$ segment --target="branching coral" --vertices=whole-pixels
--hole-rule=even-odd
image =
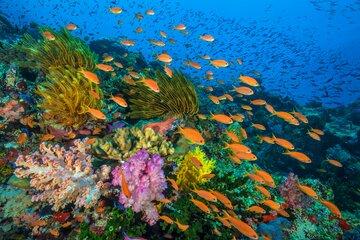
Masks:
[[[41,70],[48,72],[52,68],[63,68],[67,66],[70,66],[76,69],[82,68],[90,71],[95,69],[96,56],[85,43],[78,38],[71,36],[68,31],[64,29],[58,32],[53,31],[48,28],[40,28],[40,31],[44,36],[44,32],[49,32],[56,38],[53,40],[49,40],[45,38],[39,41],[35,40],[31,35],[25,34],[17,46],[18,49],[26,54],[28,59],[36,63]]]
[[[211,173],[215,166],[215,161],[207,158],[205,153],[197,146],[195,149],[185,155],[183,160],[180,163],[178,169],[176,173],[176,180],[179,186],[187,188],[194,188],[201,184],[206,183],[209,179],[204,176]],[[196,166],[194,162],[193,158],[200,162],[200,166]]]
[[[171,143],[167,141],[160,135],[154,132],[154,130],[150,128],[147,128],[143,130],[136,128],[123,128],[116,131],[114,135],[110,135],[102,139],[97,139],[93,145],[93,149],[96,153],[100,155],[104,155],[108,158],[118,160],[122,160],[126,159],[136,152],[141,149],[147,149],[149,153],[154,154],[159,154],[162,156],[167,156],[173,154],[174,149]]]
[[[130,199],[122,192],[119,194],[119,202],[127,208],[131,207],[134,212],[143,212],[145,220],[151,225],[155,224],[159,216],[156,207],[152,201],[164,199],[163,192],[166,188],[166,182],[164,173],[162,169],[164,162],[159,154],[151,155],[144,149],[139,151],[126,161],[121,167],[117,166],[112,172],[113,177],[112,184],[115,186],[119,186],[123,187],[122,183],[126,182],[131,193]],[[125,179],[121,179],[124,175]]]
[[[98,100],[91,94],[88,92],[94,91],[100,94],[100,90],[98,86],[85,79],[84,76],[73,68],[66,69],[51,69],[47,76],[47,80],[38,86],[37,93],[43,98],[39,105],[45,112],[49,120],[62,126],[75,128],[76,129],[80,127],[92,117],[86,111],[90,108],[99,108],[101,102]]]
[[[70,203],[74,203],[76,207],[84,207],[88,208],[94,206],[97,202],[101,195],[107,191],[106,181],[109,177],[110,167],[103,165],[99,170],[95,172],[92,167],[92,160],[91,155],[87,154],[90,147],[85,141],[75,140],[74,145],[67,150],[65,148],[58,145],[53,146],[42,143],[38,151],[30,155],[20,155],[16,162],[17,168],[15,171],[16,176],[22,178],[31,178],[30,184],[37,192],[32,197],[32,201],[38,201],[47,202],[53,206],[52,208],[56,211],[63,208]]]
[[[155,78],[160,89],[158,93],[151,90],[143,84],[137,84],[131,88],[135,93],[130,100],[130,106],[131,110],[130,115],[131,118],[141,118],[145,119],[154,118],[162,116],[175,117],[182,117],[195,115],[198,111],[199,107],[198,99],[193,85],[181,72],[175,72],[172,78],[168,77],[165,73],[159,70],[156,74]]]

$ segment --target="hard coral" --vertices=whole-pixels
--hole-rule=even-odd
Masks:
[[[101,155],[105,155],[106,158],[117,160],[125,160],[136,152],[141,149],[147,149],[148,152],[152,154],[159,154],[162,156],[166,156],[171,155],[174,151],[172,144],[164,139],[161,135],[155,133],[153,129],[149,128],[142,130],[138,128],[123,128],[118,130],[113,134],[108,136],[102,139],[97,139],[93,145],[93,149],[97,154]]]
[[[64,29],[58,32],[53,31],[48,28],[40,28],[40,33],[42,34],[47,31],[54,35],[55,39],[53,40],[48,40],[44,37],[41,41],[36,41],[30,34],[25,34],[17,46],[18,49],[26,54],[27,58],[34,62],[42,70],[47,73],[51,68],[63,68],[67,66],[70,66],[76,69],[82,68],[90,71],[95,69],[96,56],[83,41],[70,35],[68,31]]]
[[[39,105],[45,112],[49,121],[65,127],[70,127],[77,129],[84,125],[87,121],[91,119],[91,115],[86,112],[90,108],[99,108],[102,103],[91,94],[89,94],[90,91],[94,91],[100,94],[100,90],[98,86],[85,79],[83,75],[73,68],[62,68],[60,69],[51,69],[47,76],[47,80],[38,86],[37,93],[43,98]]]
[[[199,111],[199,102],[193,85],[181,72],[175,72],[172,78],[168,77],[165,73],[159,70],[156,74],[155,78],[160,89],[158,93],[151,90],[143,84],[137,84],[131,87],[132,91],[136,93],[130,97],[130,106],[131,110],[130,115],[131,118],[141,118],[146,119],[164,116],[179,117],[193,116]]]
[[[24,111],[23,105],[22,107],[17,100],[10,100],[2,107],[0,107],[0,116],[3,117],[6,122],[12,122],[21,118],[21,116]]]
[[[151,225],[155,224],[159,216],[156,207],[152,201],[164,199],[163,192],[167,187],[164,173],[162,169],[164,162],[162,158],[157,154],[152,155],[145,149],[139,151],[126,161],[121,167],[117,166],[112,172],[113,179],[111,183],[115,186],[122,186],[123,181],[122,176],[124,176],[132,197],[127,198],[122,191],[119,196],[119,202],[127,208],[131,207],[134,212],[143,212],[145,220]]]
[[[88,153],[90,146],[85,143],[87,139],[82,141],[78,140],[74,140],[74,146],[70,147],[68,150],[58,145],[53,146],[42,143],[37,151],[30,155],[20,155],[16,162],[17,167],[15,171],[16,176],[22,178],[31,178],[30,184],[37,192],[32,197],[32,201],[40,201],[47,202],[53,206],[52,208],[56,211],[63,208],[70,203],[74,203],[76,207],[84,207],[88,208],[94,206],[102,194],[106,192],[106,185],[105,181],[109,178],[110,167],[103,165],[99,170],[95,172],[92,167],[92,158]]]
[[[209,180],[204,176],[211,173],[215,166],[215,161],[207,158],[205,153],[197,146],[195,149],[185,155],[183,161],[182,159],[180,163],[176,172],[176,176],[177,182],[181,187],[190,188],[194,188],[201,184],[206,182]],[[196,158],[201,164],[200,168],[194,164],[193,158]]]

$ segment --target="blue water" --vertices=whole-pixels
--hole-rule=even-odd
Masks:
[[[48,25],[55,28],[60,28],[73,21],[80,28],[73,33],[89,41],[104,38],[115,40],[128,38],[136,41],[136,45],[129,50],[142,52],[148,61],[154,60],[154,55],[167,51],[174,59],[172,66],[183,70],[194,78],[202,81],[205,71],[211,69],[215,74],[215,80],[225,80],[229,85],[236,84],[239,74],[251,74],[255,71],[261,74],[260,80],[265,89],[279,95],[291,97],[301,103],[305,103],[314,100],[322,102],[326,106],[335,106],[350,103],[359,98],[360,92],[360,0],[309,1],[305,0],[287,1],[283,0],[271,1],[258,0],[246,1],[232,0],[226,1],[205,0],[191,1],[187,0],[179,1],[167,0],[157,1],[88,1],[0,0],[0,9],[15,25],[24,26],[32,22]],[[225,59],[232,63],[228,68],[215,70],[208,65],[207,61],[201,59],[197,56],[207,54],[214,58]],[[169,37],[176,39],[176,44],[168,44],[164,47],[152,46],[147,40],[151,38],[160,40],[159,30],[165,31]],[[193,70],[183,64],[187,59],[199,62],[202,66],[201,70]],[[173,26],[183,22],[187,27],[189,34],[185,35],[172,30]],[[216,38],[212,44],[199,40],[199,35],[205,33],[211,34]],[[125,11],[119,15],[109,14],[108,6],[121,6]],[[146,17],[139,22],[133,15],[139,11]],[[145,11],[150,8],[155,10],[155,16],[146,16]],[[138,34],[133,31],[140,26],[144,29],[144,33]],[[245,64],[239,66],[236,62],[236,58],[241,58]],[[216,81],[202,83],[206,85],[216,86]]]

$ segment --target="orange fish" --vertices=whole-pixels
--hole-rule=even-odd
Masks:
[[[121,180],[121,185],[122,193],[128,198],[132,197],[131,196],[131,193],[129,189],[128,185],[126,181],[125,176],[122,170],[120,170]]]
[[[206,120],[208,118],[203,114],[197,114],[197,117],[202,120]]]
[[[55,36],[49,31],[46,31],[42,32],[43,37],[50,41],[51,41],[55,40]]]
[[[183,31],[186,30],[186,26],[185,25],[181,23],[182,24],[179,24],[175,26],[174,27],[175,30]]]
[[[214,66],[216,68],[224,68],[228,66],[229,66],[228,62],[224,60],[218,59],[216,60],[210,60],[210,64]]]
[[[245,117],[245,116],[241,114],[237,114],[235,115],[231,115],[232,120],[236,121],[237,122],[243,122],[243,121]]]
[[[97,100],[101,99],[100,98],[100,96],[98,92],[97,92],[93,89],[91,90],[89,90],[89,94],[95,98]]]
[[[209,214],[211,211],[208,206],[204,203],[195,199],[194,200],[193,198],[189,200],[202,211]]]
[[[321,141],[321,139],[319,135],[314,132],[307,131],[307,134],[313,139],[319,141]]]
[[[222,217],[218,216],[216,218],[225,226],[229,228],[231,227],[231,225],[228,220]]]
[[[255,94],[254,93],[254,92],[251,88],[243,86],[239,86],[241,87],[234,87],[234,89],[237,93],[248,96],[251,95]]]
[[[126,101],[122,97],[118,96],[112,96],[111,99],[112,100],[116,103],[122,107],[126,108],[128,105]]]
[[[198,189],[192,190],[194,192],[200,197],[208,201],[215,202],[217,201],[217,199],[215,195],[210,192],[206,190]]]
[[[107,62],[106,63],[113,61],[114,58],[111,56],[107,54],[104,54],[103,57],[103,62]]]
[[[20,133],[17,139],[17,143],[20,145],[24,144],[26,142],[27,138],[27,134],[25,133]]]
[[[261,208],[263,207],[257,206],[252,206],[248,208],[247,211],[249,211],[260,214],[264,214],[266,213],[265,209]]]
[[[175,191],[178,191],[179,190],[179,186],[177,185],[176,181],[170,178],[167,178],[168,180],[171,184],[171,185]]]
[[[143,32],[143,28],[141,27],[137,27],[135,30],[136,33],[142,33]],[[165,45],[165,44],[164,43],[164,45]]]
[[[241,75],[239,78],[240,81],[250,86],[254,87],[258,87],[259,85],[256,79],[252,78],[253,77],[245,76]]]
[[[274,143],[286,149],[291,150],[295,149],[294,145],[292,143],[285,139],[275,137],[275,135],[273,135],[273,137]]]
[[[241,108],[245,110],[250,111],[252,110],[252,107],[248,105],[241,105]]]
[[[66,29],[70,31],[73,31],[77,29],[78,28],[76,24],[72,23],[70,23],[66,25]]]
[[[156,81],[152,79],[146,78],[143,79],[139,82],[141,82],[151,90],[157,93],[160,92],[160,89]]]
[[[304,153],[293,151],[288,151],[284,153],[282,153],[289,156],[295,159],[304,163],[311,163],[311,159],[306,155]]]
[[[299,112],[294,111],[290,113],[292,114],[298,119],[304,123],[307,124],[308,122],[308,121],[307,117],[303,115],[303,114]]]
[[[84,70],[80,70],[80,74],[81,72],[85,78],[92,82],[96,84],[100,84],[100,81],[98,77],[95,73],[88,71]]]
[[[255,170],[255,174],[263,178],[266,184],[267,185],[273,188],[276,186],[274,181],[271,175],[267,172],[263,170]]]
[[[169,55],[165,53],[164,53],[157,55],[157,60],[158,60],[165,63],[171,63],[172,61],[172,57]]]
[[[123,64],[119,62],[114,62],[114,65],[119,68],[124,68]]]
[[[225,96],[227,100],[232,101],[234,100],[232,96],[229,94],[224,94],[224,96]]]
[[[213,212],[219,213],[221,211],[213,204],[211,204],[210,207]]]
[[[225,149],[229,148],[230,149],[235,153],[235,154],[239,152],[246,153],[251,153],[251,149],[248,147],[242,144],[238,143],[230,143],[232,144],[225,143]]]
[[[338,161],[333,159],[330,159],[326,160],[326,161],[333,165],[337,167],[343,167],[343,165]]]
[[[290,217],[289,213],[288,213],[283,209],[281,208],[275,211],[280,215],[284,217],[288,217],[286,218]]]
[[[151,16],[155,14],[154,10],[152,9],[148,9],[146,12],[146,14]]]
[[[96,142],[96,138],[89,138],[86,142],[86,144],[92,145],[93,144]]]
[[[230,131],[226,131],[227,136],[233,141],[239,143],[237,142],[241,142],[240,141],[238,137],[234,132]]]
[[[264,187],[259,185],[255,186],[257,189],[258,190],[267,198],[270,198],[271,196],[270,192]]]
[[[204,165],[195,157],[191,157],[191,160],[194,165],[199,169]]]
[[[322,136],[325,134],[322,130],[318,129],[311,128],[311,131],[314,132],[319,135]]]
[[[240,130],[241,134],[244,139],[247,139],[247,134],[245,129],[244,128],[240,128]]]
[[[337,206],[334,204],[328,201],[324,200],[321,200],[319,201],[329,209],[331,213],[333,213],[336,217],[341,218],[341,213]]]
[[[128,39],[123,39],[119,42],[124,46],[130,47],[135,45],[135,41]]]
[[[181,231],[186,231],[189,227],[189,225],[185,225],[178,222],[178,221],[179,220],[175,221],[176,224]]]
[[[94,117],[101,120],[105,120],[106,118],[105,114],[100,111],[100,110],[92,108],[90,108],[86,111],[89,113]]]
[[[204,35],[200,35],[200,39],[207,42],[213,42],[215,40],[213,36],[209,34],[202,34]]]
[[[164,204],[168,204],[171,203],[171,200],[170,200],[166,198],[162,198],[164,199],[161,199],[158,201]]]
[[[264,131],[265,130],[266,130],[265,126],[261,124],[255,123],[253,123],[252,126],[257,129],[260,130]]]
[[[280,208],[280,204],[277,203],[272,200],[268,199],[262,202],[262,203],[270,208],[274,210],[278,210]]]
[[[44,141],[49,141],[54,139],[56,137],[54,135],[50,134],[44,134],[41,138],[42,143]]]
[[[267,103],[265,104],[265,108],[269,113],[273,114],[277,113],[276,112],[272,105],[271,105]]]
[[[256,154],[255,156],[253,153],[252,153],[236,152],[235,156],[241,160],[253,161],[257,160]]]
[[[188,140],[192,143],[199,144],[199,145],[203,145],[205,142],[205,141],[200,132],[196,129],[187,127],[183,128],[179,127],[178,133],[179,133],[185,137]]]
[[[60,233],[58,229],[51,229],[50,228],[49,233],[56,238],[57,237],[61,234]]]
[[[262,99],[256,99],[251,101],[250,100],[251,104],[258,106],[266,105],[266,101]]]
[[[274,114],[275,115],[280,118],[289,123],[290,124],[294,125],[298,125],[300,124],[299,122],[294,116],[287,112],[281,111],[277,112],[276,110]]]
[[[239,232],[248,237],[251,239],[253,239],[257,240],[258,238],[258,236],[256,232],[246,223],[234,217],[229,215],[230,216],[227,216],[228,221],[230,222],[232,226],[236,228]]]
[[[115,14],[121,14],[123,10],[121,9],[123,8],[117,7],[112,7],[108,10],[112,13]]]
[[[216,174],[209,173],[211,174],[206,174],[202,175],[202,178],[209,179],[213,178],[215,175]]]
[[[231,202],[228,198],[228,197],[221,193],[217,191],[213,190],[211,192],[213,193],[218,200],[228,208],[231,209],[233,209],[233,206]]]
[[[275,144],[275,142],[273,138],[272,137],[264,136],[259,136],[259,137],[262,143],[262,141],[263,141],[270,144]]]
[[[113,67],[109,65],[100,63],[101,64],[96,64],[96,67],[101,70],[107,72],[114,71]]]
[[[159,218],[160,219],[169,224],[173,224],[174,222],[171,218],[165,215],[160,215]]]
[[[149,39],[149,41],[152,45],[156,46],[163,47],[166,45],[163,41],[159,41],[154,39]]]
[[[164,67],[164,71],[168,77],[172,78],[173,76],[173,72],[169,67],[165,65]]]
[[[229,124],[233,123],[233,121],[229,116],[222,114],[211,114],[211,119],[224,124]]]
[[[255,174],[247,174],[246,176],[250,178],[252,180],[261,184],[265,184],[265,181],[262,177]]]
[[[305,185],[297,184],[297,186],[299,189],[301,191],[310,197],[315,198],[313,199],[318,199],[318,196],[316,192],[310,187]]]
[[[167,38],[167,36],[166,32],[162,31],[160,31],[160,35],[164,38]]]
[[[213,95],[209,95],[208,98],[215,104],[220,104],[220,102],[219,98]]]
[[[229,157],[232,161],[233,162],[236,164],[240,164],[241,162],[241,160],[235,155],[230,155]]]
[[[198,70],[201,69],[201,65],[199,63],[192,61],[189,60],[185,62],[185,66],[186,65]]]

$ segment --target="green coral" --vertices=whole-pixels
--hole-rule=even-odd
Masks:
[[[195,188],[199,185],[205,183],[209,180],[203,176],[211,173],[215,166],[215,160],[211,160],[207,158],[206,154],[199,148],[201,147],[197,147],[190,152],[186,154],[179,164],[178,169],[176,172],[176,180],[179,186],[183,188]],[[193,161],[193,158],[197,159],[201,164],[201,166],[196,166]]]
[[[132,208],[128,208],[122,212],[117,209],[113,209],[107,213],[108,219],[104,232],[100,236],[95,234],[91,232],[89,228],[89,224],[85,223],[81,224],[80,228],[80,232],[76,239],[85,240],[108,240],[123,239],[121,235],[125,234],[131,237],[137,237],[142,236],[145,232],[146,224],[142,222],[140,218],[130,209]]]
[[[76,69],[85,69],[90,71],[95,69],[95,65],[97,57],[81,39],[73,37],[65,28],[58,32],[51,30],[50,28],[42,27],[39,32],[43,35],[46,31],[51,33],[56,38],[53,40],[47,40],[45,37],[41,40],[36,40],[29,34],[25,34],[16,47],[21,51],[25,53],[27,61],[32,61],[38,67],[46,73],[53,68],[63,68],[67,66],[70,66]]]
[[[4,166],[0,166],[0,184],[2,184],[7,181],[7,180],[12,174],[14,170],[8,165],[2,165]]]
[[[158,93],[151,90],[143,84],[137,84],[131,87],[131,92],[134,92],[130,99],[130,117],[138,119],[146,119],[164,116],[179,117],[193,116],[199,111],[199,103],[194,86],[181,72],[174,72],[172,79],[162,71],[156,71],[155,78],[160,89]]]
[[[53,123],[66,127],[71,127],[75,129],[79,128],[87,122],[92,116],[86,111],[90,108],[99,108],[101,105],[101,101],[97,100],[88,92],[94,91],[101,95],[99,87],[95,84],[86,79],[83,75],[73,68],[67,67],[69,68],[55,68],[50,70],[47,76],[47,80],[39,85],[36,93],[42,97],[39,107],[46,113],[46,119]]]
[[[137,151],[141,149],[147,149],[149,153],[154,154],[159,154],[164,157],[170,155],[174,153],[174,149],[171,142],[166,141],[162,136],[156,133],[153,129],[149,128],[142,130],[138,128],[132,127],[134,128],[125,128],[119,129],[113,134],[107,136],[103,138],[98,138],[92,146],[93,151],[100,156],[111,159],[118,160],[124,160],[128,158]]]

